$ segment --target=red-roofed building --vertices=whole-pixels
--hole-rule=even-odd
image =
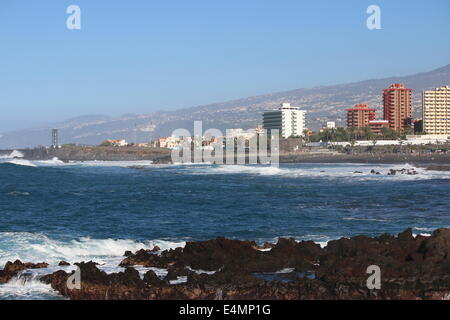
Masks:
[[[389,128],[396,131],[400,133],[404,132],[405,126],[411,125],[412,113],[412,89],[407,88],[402,84],[393,84],[388,88],[383,90],[383,105],[384,119],[389,121]]]
[[[369,108],[366,104],[356,104],[353,108],[347,109],[347,127],[355,127],[360,128],[365,127],[369,127],[369,122],[376,119],[376,109]]]

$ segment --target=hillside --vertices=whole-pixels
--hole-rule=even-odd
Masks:
[[[124,138],[131,141],[143,142],[155,137],[169,135],[175,128],[184,128],[192,130],[193,120],[203,120],[204,128],[218,128],[222,130],[229,128],[249,128],[254,127],[261,122],[262,112],[276,108],[282,102],[289,102],[308,111],[308,127],[315,130],[328,120],[337,120],[340,124],[344,119],[344,109],[358,103],[365,103],[380,110],[381,102],[381,91],[392,83],[401,82],[414,90],[414,99],[415,117],[420,116],[421,102],[421,91],[439,86],[450,84],[450,65],[431,71],[408,76],[369,80],[346,84],[293,90],[257,96],[231,101],[167,112],[156,112],[145,115],[129,115],[118,118],[98,115],[92,116],[84,116],[52,125],[60,130],[60,143],[96,144],[108,138]],[[0,134],[0,148],[21,148],[50,144],[50,126],[39,128],[10,132]]]

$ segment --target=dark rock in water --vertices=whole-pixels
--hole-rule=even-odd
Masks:
[[[416,175],[419,173],[414,169],[407,169],[403,168],[399,170],[391,169],[389,170],[388,175],[406,174],[407,175]]]
[[[361,174],[364,172],[358,171],[354,171],[354,174]]]
[[[165,259],[153,253],[148,252],[147,250],[142,249],[133,254],[129,256],[120,263],[121,268],[122,267],[138,265],[149,267],[165,268],[169,262]]]
[[[188,276],[189,272],[190,271],[186,268],[170,267],[168,270],[168,272],[165,278],[165,280],[169,281],[172,280],[176,280],[178,277],[183,276]]]
[[[409,241],[414,240],[413,233],[411,228],[409,228],[399,234],[397,238],[400,240],[407,241]]]
[[[277,267],[266,271],[277,271],[286,268],[294,268],[297,270],[305,271],[311,269],[313,265],[318,259],[322,252],[320,245],[317,244],[312,241],[302,242],[298,243],[292,238],[288,239],[280,238],[275,246],[268,254],[269,256],[273,257],[275,261],[279,261]]]
[[[260,251],[254,242],[219,238],[207,241],[187,243],[186,247],[173,250],[167,250],[158,255],[141,249],[120,263],[125,266],[137,262],[142,265],[156,265],[169,269],[165,281],[160,279],[153,271],[148,271],[141,280],[137,271],[129,267],[123,272],[109,275],[99,270],[95,264],[91,262],[78,264],[82,275],[82,290],[68,290],[65,282],[70,275],[61,270],[42,279],[65,296],[75,299],[415,299],[442,299],[450,294],[450,229],[438,229],[429,237],[420,236],[414,237],[410,228],[396,236],[386,234],[376,237],[359,236],[331,241],[323,248],[311,241],[297,242],[293,239],[279,239],[270,251]],[[367,269],[371,264],[381,268],[382,285],[380,290],[368,290],[366,283],[368,278]],[[175,280],[181,276],[187,276],[187,282],[174,285],[169,284],[169,280]],[[213,274],[199,274],[190,270],[189,266],[194,269],[215,270]]]
[[[424,239],[418,251],[419,253],[423,254],[423,258],[430,261],[441,263],[450,263],[450,229],[439,229],[434,232],[432,236]]]
[[[157,252],[161,251],[160,247],[158,246],[154,246],[154,248],[150,251],[153,252]]]
[[[127,250],[126,252],[125,250],[124,256],[127,257],[131,256],[133,254],[132,251]]]
[[[127,267],[124,272],[120,272],[116,274],[112,274],[107,277],[110,279],[108,279],[111,284],[117,286],[124,286],[136,288],[140,288],[144,287],[144,282],[140,277],[139,272],[133,268]]]
[[[397,171],[393,169],[390,169],[388,173],[388,175],[396,175]]]
[[[185,263],[194,269],[199,269],[213,271],[218,270],[226,264],[240,264],[244,261],[256,261],[262,252],[255,250],[256,242],[234,240],[230,240],[223,238],[217,238],[217,239],[201,242],[188,242],[182,252],[182,256]]]
[[[70,266],[70,263],[69,263],[65,261],[60,261],[58,265],[59,266]]]
[[[7,282],[15,276],[21,271],[28,269],[34,269],[45,268],[49,267],[47,263],[33,263],[27,262],[29,263],[24,263],[19,260],[14,261],[16,262],[12,262],[8,261],[5,265],[4,269],[0,271],[0,284],[6,283]]]
[[[167,283],[159,278],[154,271],[150,270],[144,275],[144,279],[143,280],[145,284],[152,286],[160,287],[166,285]]]
[[[105,272],[98,269],[97,266],[98,264],[94,262],[90,261],[89,262],[85,262],[75,263],[75,264],[80,270],[80,272],[82,276],[82,281],[85,282],[89,282],[95,284],[105,285],[109,283],[108,276]]]

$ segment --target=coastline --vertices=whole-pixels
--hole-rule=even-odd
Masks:
[[[171,150],[162,148],[116,147],[64,147],[60,149],[49,149],[45,148],[25,149],[18,150],[23,154],[23,160],[37,161],[57,159],[64,162],[77,161],[75,162],[92,161],[151,161],[156,164],[171,164]],[[425,167],[432,166],[440,170],[441,165],[445,171],[446,165],[450,166],[450,153],[360,153],[350,154],[325,151],[323,152],[301,152],[281,153],[279,159],[280,163],[288,164],[291,163],[351,163],[374,164],[410,164]],[[12,153],[15,150],[0,150],[0,155],[4,156]]]
[[[74,300],[169,300],[176,299],[199,300],[283,299],[290,300],[308,299],[331,300],[366,300],[389,299],[412,300],[441,300],[450,298],[450,275],[447,271],[450,266],[450,229],[437,229],[429,236],[413,235],[410,228],[395,236],[385,234],[377,237],[358,236],[330,241],[324,248],[312,241],[298,242],[291,238],[279,238],[276,244],[268,243],[258,246],[255,242],[218,238],[206,241],[187,242],[185,246],[162,251],[157,245],[151,250],[126,251],[120,264],[124,271],[108,274],[99,269],[95,261],[77,262],[72,267],[79,267],[82,287],[69,289],[66,282],[75,272],[62,270],[41,275],[39,281],[47,284],[62,296]],[[0,273],[0,283],[6,283],[25,270],[47,268],[47,263],[24,263],[17,261],[7,263]],[[378,265],[382,276],[380,289],[368,289],[367,284],[367,266]],[[157,275],[155,270],[166,269],[165,276]],[[61,269],[67,266],[68,262],[60,262]],[[137,270],[147,268],[143,276]]]

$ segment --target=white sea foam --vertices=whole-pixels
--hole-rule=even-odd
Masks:
[[[181,276],[179,277],[175,280],[171,280],[168,282],[172,285],[180,284],[182,283],[186,283],[187,281],[187,276]]]
[[[223,165],[201,166],[193,166],[189,168],[194,175],[237,174],[241,174],[265,176],[278,176],[286,178],[319,177],[331,179],[352,179],[352,181],[389,180],[415,180],[438,179],[450,179],[450,172],[431,171],[415,167],[408,164],[401,165],[379,164],[370,165],[364,164],[304,164],[298,166],[284,165],[277,167],[262,165]],[[418,173],[415,175],[399,174],[388,176],[389,169],[399,170],[404,169],[413,169]],[[372,169],[381,174],[371,174]]]
[[[64,162],[55,157],[50,160],[36,160],[32,161],[23,159],[14,158],[9,155],[7,156],[0,156],[0,163],[7,163],[26,166],[39,167],[43,166],[48,167],[66,166],[71,167],[118,167],[125,168],[140,167],[159,168],[163,166],[169,166],[167,165],[156,165],[151,161],[145,161],[147,160],[139,161],[74,161]]]
[[[314,177],[328,179],[351,179],[351,181],[376,181],[407,180],[450,179],[450,172],[440,171],[433,171],[415,167],[409,164],[355,164],[351,163],[329,164],[316,164],[282,165],[279,167],[264,165],[212,165],[207,163],[191,164],[155,164],[151,161],[86,161],[82,162],[76,161],[70,161],[65,163],[56,158],[44,161],[29,161],[21,159],[15,159],[3,160],[0,156],[0,162],[9,162],[17,165],[32,166],[45,166],[49,167],[56,166],[93,167],[117,167],[128,168],[139,167],[158,170],[163,168],[173,170],[181,170],[184,174],[201,175],[221,175],[236,174],[266,176],[277,176],[293,179],[307,177]],[[399,170],[404,169],[414,170],[418,173],[414,175],[399,174],[388,176],[389,169]],[[375,170],[380,175],[370,174],[371,170]]]
[[[22,158],[24,157],[23,153],[22,153],[19,151],[15,150],[13,151],[8,155],[0,155],[0,159],[7,159]]]
[[[95,167],[125,167],[123,168],[136,166],[140,167],[153,166],[153,162],[144,160],[142,161],[92,161],[76,162],[72,162],[67,165],[71,165],[82,166]]]
[[[37,161],[35,162],[39,165],[47,165],[51,166],[58,165],[65,165],[65,163],[57,158],[57,157],[52,158],[54,159],[48,160]]]
[[[420,227],[414,227],[413,229],[420,231],[433,231],[437,228]]]
[[[8,195],[17,196],[27,196],[31,194],[29,192],[19,191],[11,191],[13,192],[9,192]]]
[[[208,271],[200,269],[192,269],[192,268],[188,266],[187,269],[198,274],[206,274],[210,275],[214,274],[219,271]]]
[[[11,164],[12,164],[20,166],[36,167],[37,165],[28,160],[20,159],[12,159],[14,160],[9,160],[5,162]]]
[[[282,274],[290,273],[294,272],[295,269],[293,268],[287,268],[280,270],[275,272],[275,273]]]
[[[76,262],[92,260],[99,263],[115,266],[123,259],[123,255],[126,250],[136,251],[140,249],[151,249],[157,245],[163,250],[179,247],[184,247],[185,241],[152,240],[148,241],[137,241],[125,239],[100,239],[82,238],[65,242],[48,238],[46,235],[38,233],[14,232],[0,232],[0,268],[8,261],[13,261],[17,259],[28,262],[46,262],[52,264],[56,264],[62,260],[72,263]]]
[[[45,284],[36,279],[32,280],[25,281],[19,278],[14,278],[7,283],[0,286],[0,300],[7,300],[11,299],[18,300],[27,300],[46,299],[44,300],[53,299],[62,299],[64,298],[51,288],[50,284]]]
[[[8,283],[0,286],[0,299],[47,299],[62,298],[48,286],[40,282],[39,278],[46,274],[50,274],[58,270],[70,272],[77,268],[72,263],[91,260],[99,263],[98,268],[109,274],[124,271],[119,265],[120,261],[124,259],[123,255],[126,250],[136,251],[140,249],[151,249],[157,245],[163,250],[186,246],[184,241],[155,240],[143,241],[136,241],[125,239],[100,239],[82,238],[66,242],[52,239],[41,233],[13,232],[0,232],[0,269],[2,269],[7,261],[13,261],[18,259],[24,262],[46,262],[50,264],[48,268],[35,269],[22,271]],[[161,278],[166,277],[167,269],[151,268],[136,266],[135,269],[139,271],[141,279],[147,271],[152,270]],[[71,266],[57,266],[60,260],[70,262]],[[178,283],[184,282],[183,279],[179,279]]]
[[[422,236],[426,237],[430,237],[432,235],[429,233],[420,233],[419,235]],[[417,237],[418,235],[419,234],[413,233],[413,235],[412,233],[413,237]]]
[[[315,243],[320,245],[321,248],[325,248],[327,246],[329,241],[316,241]]]
[[[344,217],[343,220],[356,221],[361,221],[378,222],[385,222],[389,221],[389,219],[365,218],[348,217]]]

